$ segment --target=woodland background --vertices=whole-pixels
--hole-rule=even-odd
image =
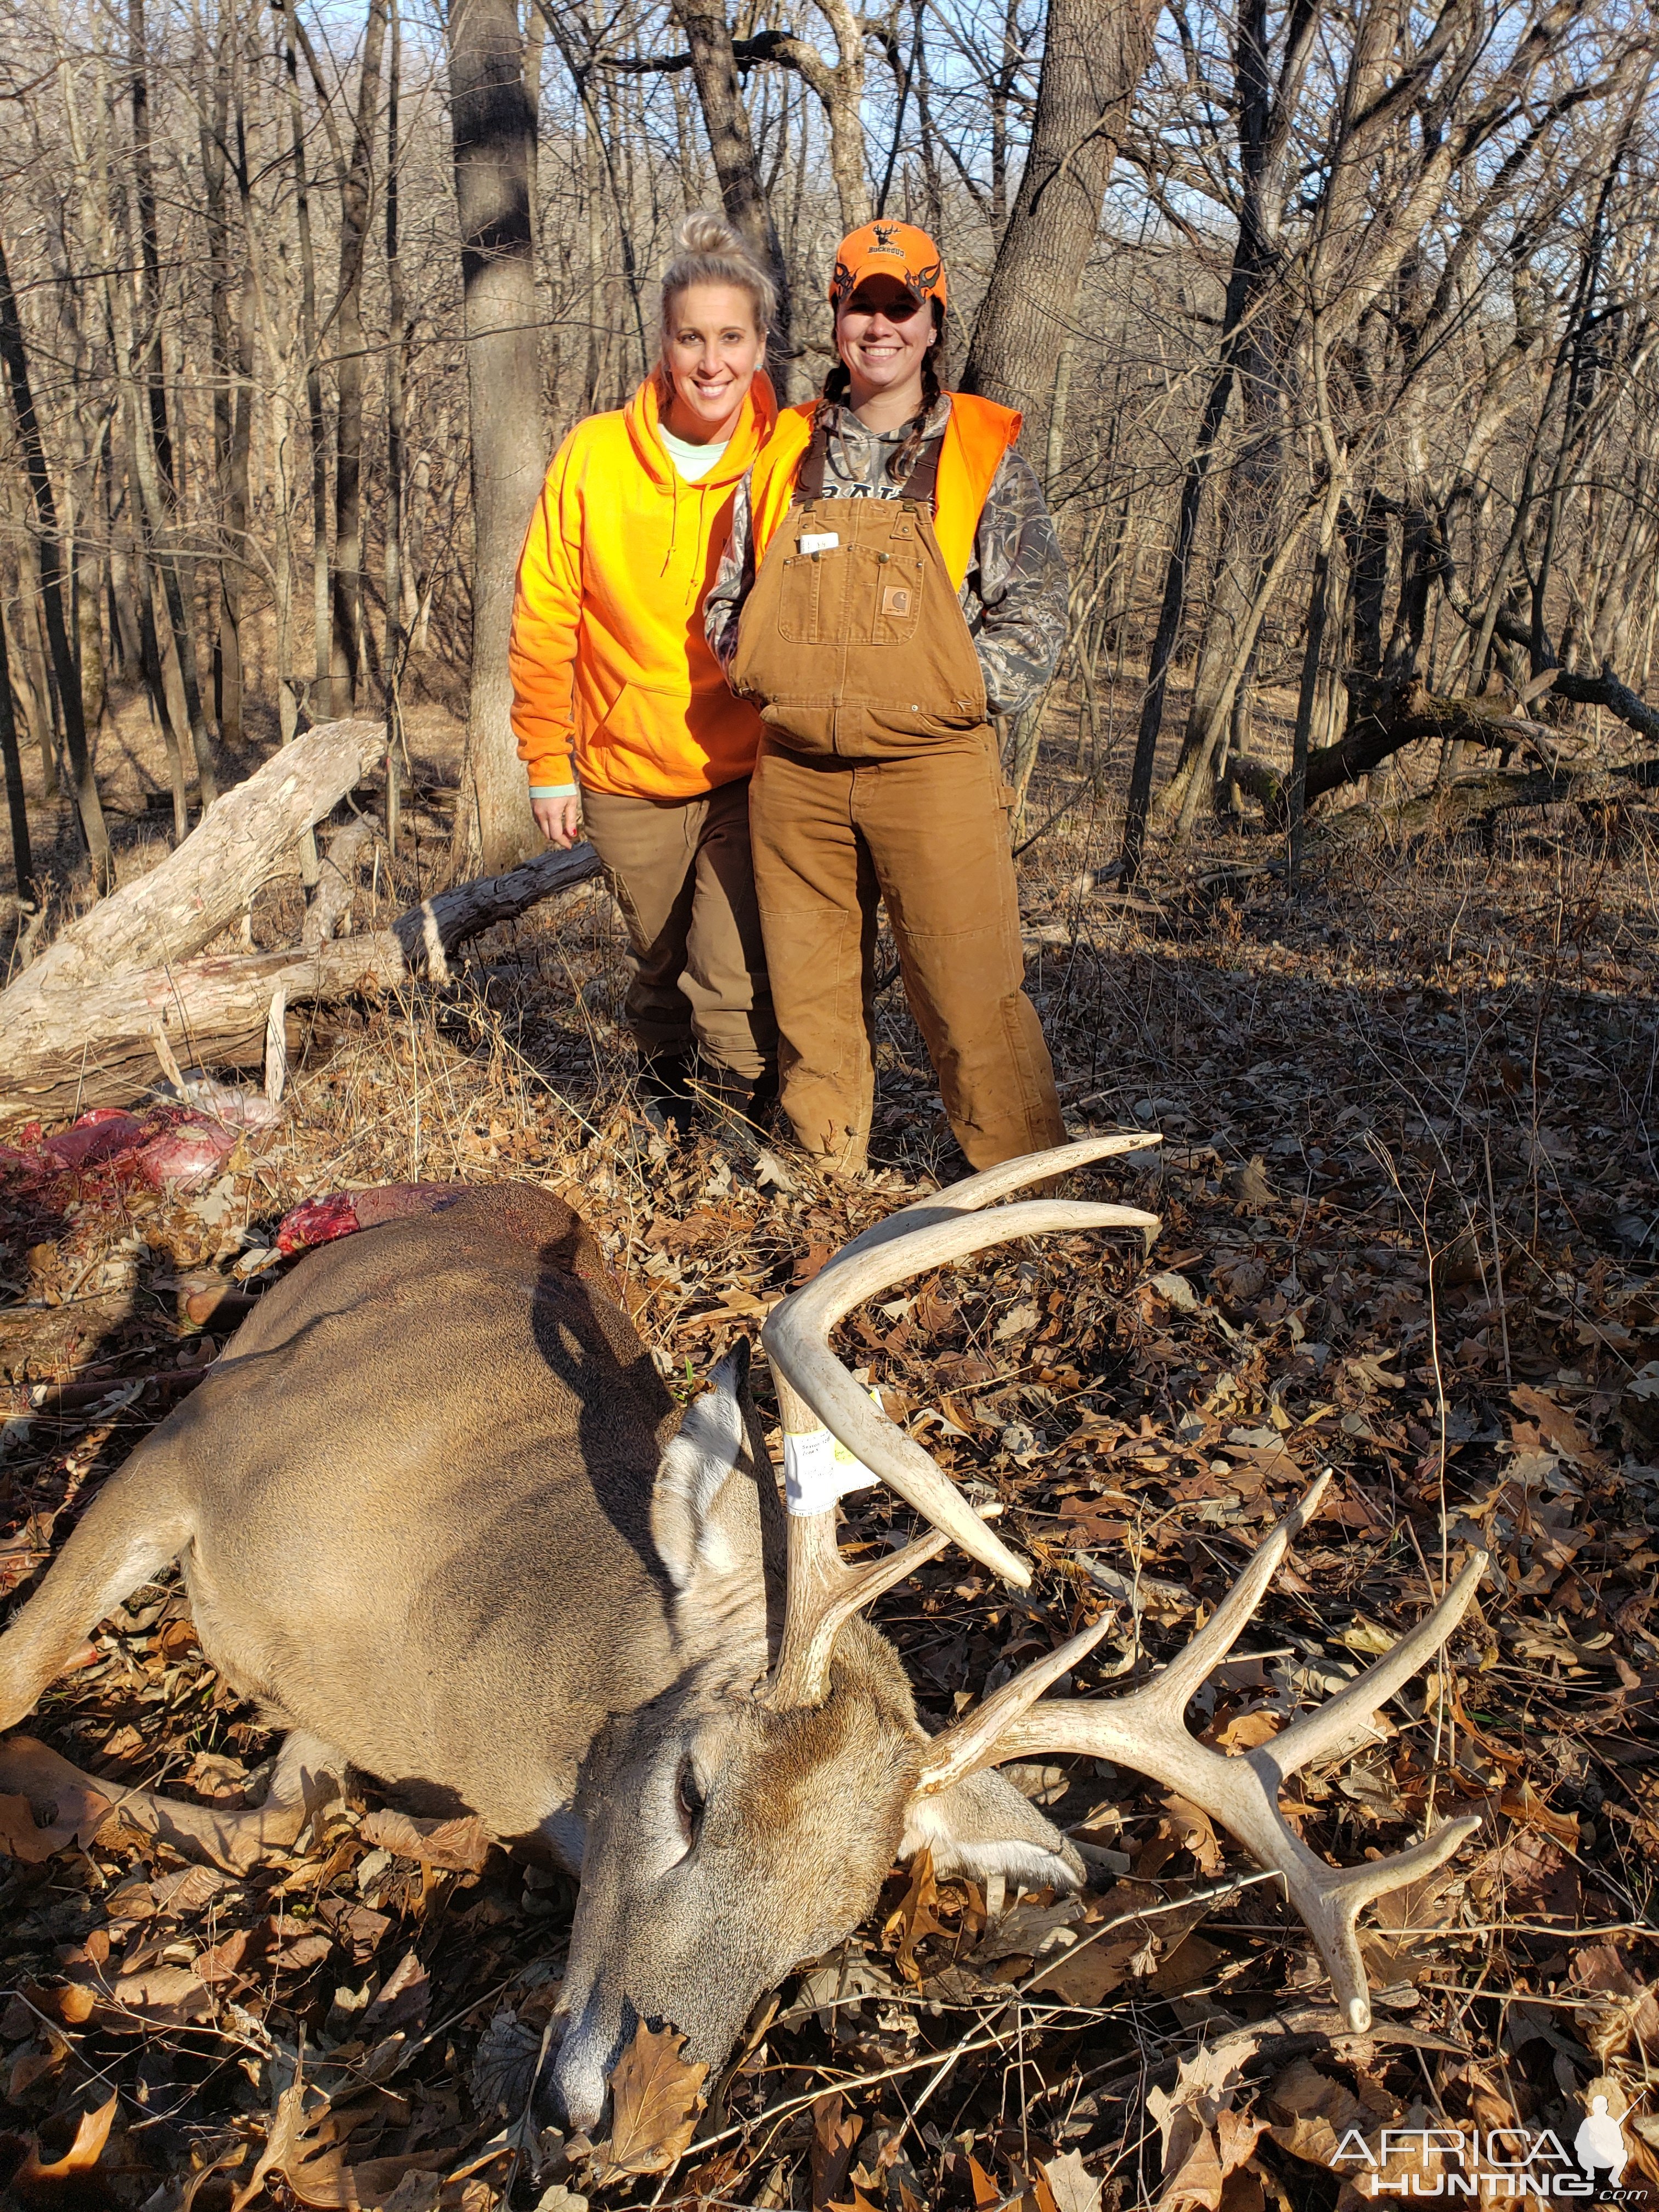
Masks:
[[[1443,2182],[1441,2158],[1389,2164],[1385,2128],[1576,2130],[1595,2094],[1625,2118],[1638,2201],[1659,2198],[1659,1046],[1656,988],[1656,27],[1638,6],[1295,0],[1286,7],[902,0],[891,9],[459,7],[27,3],[0,15],[0,714],[15,848],[0,1018],[0,1599],[26,1595],[103,1478],[192,1385],[287,1258],[276,1230],[295,1204],[392,1180],[527,1177],[571,1197],[596,1227],[661,1371],[693,1379],[844,1239],[962,1169],[884,945],[873,1182],[850,1191],[712,1117],[671,1158],[641,1125],[629,1068],[620,921],[605,892],[529,851],[501,650],[519,533],[554,439],[633,386],[650,352],[656,276],[687,207],[726,204],[786,283],[785,390],[822,379],[829,249],[876,207],[927,223],[951,258],[956,376],[1019,405],[1073,563],[1070,645],[1042,710],[1006,732],[1028,965],[1071,1127],[1163,1133],[1108,1185],[1164,1217],[1151,1255],[1066,1239],[927,1279],[848,1320],[840,1346],[960,1482],[997,1493],[1039,1577],[1018,1603],[948,1554],[879,1604],[933,1726],[1109,1607],[1079,1693],[1111,1695],[1176,1647],[1285,1504],[1326,1466],[1338,1477],[1249,1639],[1190,1716],[1213,1742],[1256,1744],[1414,1622],[1477,1545],[1492,1556],[1476,1610],[1364,1756],[1308,1773],[1290,1814],[1316,1850],[1351,1863],[1456,1808],[1480,1833],[1365,1935],[1376,2022],[1351,2035],[1303,1932],[1227,1837],[1136,1776],[1071,1761],[1018,1773],[1090,1856],[1080,1899],[1010,1899],[898,1869],[870,1923],[779,1990],[726,2077],[701,2086],[659,2045],[592,2156],[527,2124],[526,2087],[556,1994],[572,1891],[561,1876],[417,1832],[356,1794],[241,1881],[184,1867],[52,1779],[0,1766],[0,2203],[31,2212],[577,2209],[588,2197],[685,2204],[1358,2212],[1352,2130],[1395,2181]],[[133,1594],[28,1725],[97,1777],[242,1802],[273,1740],[206,1663],[172,1579]],[[274,1102],[192,1089],[175,1061],[275,1070]],[[884,1545],[904,1516],[872,1492],[849,1514],[848,1544]]]
[[[273,743],[329,714],[442,708],[423,725],[436,782],[456,783],[454,714],[467,718],[456,863],[508,864],[534,839],[506,726],[504,642],[518,538],[551,445],[579,416],[624,398],[654,354],[655,282],[686,209],[723,203],[776,272],[786,303],[773,360],[788,396],[816,389],[829,358],[823,274],[837,234],[877,210],[915,218],[939,234],[952,270],[951,337],[958,380],[1019,406],[1073,564],[1072,640],[1044,708],[1005,736],[1023,801],[1043,741],[1067,747],[1094,799],[1123,810],[1122,860],[1135,872],[1150,819],[1183,837],[1215,807],[1279,827],[1410,746],[1410,787],[1495,765],[1625,770],[1656,730],[1645,696],[1655,648],[1654,50],[1647,11],[1623,5],[1172,8],[1070,0],[739,12],[464,0],[446,23],[381,0],[363,9],[47,3],[8,18],[0,65],[11,123],[0,309],[9,404],[0,410],[0,570],[16,758],[46,876],[80,844],[95,880],[107,876],[106,808],[189,814]]]

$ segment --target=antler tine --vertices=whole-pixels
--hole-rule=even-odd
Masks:
[[[1094,1203],[1038,1200],[999,1209],[990,1215],[970,1213],[930,1223],[885,1248],[874,1248],[825,1267],[811,1283],[773,1310],[761,1334],[775,1376],[790,1386],[800,1403],[871,1471],[981,1563],[1021,1589],[1030,1585],[1030,1568],[976,1517],[930,1455],[879,1411],[828,1348],[830,1330],[857,1304],[907,1278],[1024,1236],[1127,1225],[1155,1235],[1159,1219],[1138,1209]]]
[[[832,1258],[828,1267],[839,1267],[848,1260],[943,1219],[974,1212],[1036,1181],[1054,1177],[1094,1162],[1162,1145],[1162,1133],[1130,1132],[1079,1139],[1038,1154],[1022,1156],[985,1170],[906,1206],[860,1233]]]
[[[836,1534],[836,1510],[833,1504],[825,1511],[788,1517],[786,1618],[779,1657],[768,1687],[769,1700],[781,1711],[821,1704],[828,1691],[831,1656],[836,1634],[848,1618],[945,1548],[950,1538],[946,1531],[933,1528],[912,1543],[860,1570],[849,1569],[841,1556]]]
[[[1117,1206],[1039,1200],[1003,1208],[987,1219],[975,1208],[1025,1180],[1125,1148],[1123,1139],[1103,1138],[1013,1163],[953,1188],[952,1200],[966,1194],[970,1203],[913,1218],[884,1238],[873,1231],[836,1257],[811,1283],[775,1308],[761,1331],[776,1382],[786,1443],[827,1431],[857,1458],[870,1478],[885,1480],[935,1530],[887,1560],[854,1572],[842,1561],[836,1542],[833,1480],[824,1502],[817,1506],[791,1492],[786,1626],[768,1695],[781,1708],[819,1703],[827,1692],[835,1634],[848,1617],[954,1539],[970,1556],[1020,1588],[1030,1583],[1030,1568],[994,1534],[925,1449],[888,1419],[830,1352],[829,1333],[852,1306],[905,1278],[1024,1236],[1126,1225],[1155,1236],[1158,1217]],[[1041,1693],[1052,1674],[1024,1698]]]
[[[1370,2017],[1367,1982],[1356,1935],[1358,1912],[1376,1897],[1413,1882],[1445,1861],[1479,1826],[1478,1817],[1454,1820],[1401,1854],[1348,1869],[1332,1867],[1311,1852],[1279,1808],[1279,1792],[1284,1777],[1317,1756],[1333,1754],[1352,1740],[1356,1728],[1447,1639],[1472,1601],[1486,1560],[1473,1557],[1433,1611],[1377,1664],[1325,1706],[1249,1753],[1230,1758],[1194,1741],[1182,1722],[1182,1711],[1197,1681],[1189,1658],[1203,1646],[1210,1666],[1230,1647],[1250,1608],[1235,1604],[1249,1589],[1253,1607],[1295,1530],[1305,1525],[1317,1500],[1316,1488],[1268,1535],[1212,1621],[1180,1658],[1138,1692],[1113,1701],[1052,1700],[1011,1714],[1006,1723],[969,1759],[958,1730],[933,1740],[917,1787],[936,1791],[972,1768],[1025,1756],[1071,1753],[1107,1759],[1151,1777],[1218,1819],[1264,1866],[1280,1875],[1288,1900],[1310,1930],[1353,2032],[1364,2032]]]
[[[1301,1717],[1266,1746],[1282,1776],[1287,1777],[1316,1760],[1340,1756],[1370,1735],[1369,1718],[1446,1642],[1470,1604],[1489,1560],[1486,1553],[1476,1552],[1470,1558],[1434,1609],[1369,1669],[1336,1695]]]
[[[924,1794],[933,1794],[1004,1754],[993,1749],[1014,1721],[1018,1720],[1055,1680],[1093,1650],[1112,1622],[1109,1610],[1097,1621],[1024,1669],[984,1701],[967,1719],[949,1728],[933,1739],[925,1766]]]
[[[1248,1625],[1291,1544],[1314,1518],[1331,1477],[1328,1469],[1318,1477],[1295,1507],[1271,1528],[1209,1621],[1142,1692],[1151,1706],[1156,1703],[1173,1725],[1183,1726],[1184,1709],[1216,1666],[1222,1662]]]
[[[1316,1480],[1297,1506],[1270,1531],[1204,1629],[1132,1701],[1172,1728],[1182,1728],[1185,1707],[1213,1668],[1224,1660],[1246,1626],[1290,1544],[1314,1516],[1329,1480],[1328,1471]],[[974,1713],[933,1739],[920,1787],[927,1793],[943,1788],[983,1763],[1002,1730],[1025,1711],[1066,1665],[1051,1666],[1053,1655],[1030,1667]],[[1073,1659],[1091,1647],[1098,1631],[1090,1631],[1087,1643],[1074,1638]]]

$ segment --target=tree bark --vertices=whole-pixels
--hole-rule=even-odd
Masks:
[[[229,0],[220,0],[219,25],[213,56],[214,85],[210,129],[204,106],[201,137],[205,207],[212,288],[211,323],[216,374],[214,398],[215,467],[223,544],[216,568],[213,671],[215,715],[222,740],[235,750],[243,739],[242,575],[246,555],[252,424],[252,288],[246,274],[233,278],[228,190],[232,116],[233,41],[240,34]],[[246,160],[245,126],[239,93],[234,112],[235,165],[240,176]]]
[[[7,370],[23,460],[35,508],[41,599],[75,786],[78,814],[97,889],[102,893],[112,888],[113,874],[107,831],[90,759],[78,673],[70,641],[64,603],[62,568],[55,501],[34,406],[23,333],[3,243],[0,237],[0,353]]]
[[[349,713],[360,694],[362,653],[362,449],[366,349],[362,314],[362,295],[370,207],[373,139],[386,19],[386,0],[368,0],[352,149],[341,186],[340,257],[336,319],[336,374],[337,400],[334,567],[332,590],[332,705],[335,714]]]
[[[21,903],[37,896],[23,781],[21,758],[13,706],[8,647],[3,612],[0,611],[0,754],[3,757],[17,896]]]
[[[399,105],[401,88],[401,0],[390,0],[386,202],[386,248],[388,334],[386,374],[385,636],[382,665],[386,724],[386,837],[389,854],[396,859],[400,843],[401,780],[401,685],[404,645],[403,621],[405,441],[404,368],[410,332],[405,307],[399,237]]]
[[[777,351],[786,360],[792,350],[790,297],[787,272],[773,217],[761,183],[746,106],[740,93],[732,34],[723,5],[708,5],[705,0],[675,0],[674,12],[685,36],[725,212],[772,277],[778,295]]]
[[[541,848],[510,724],[511,692],[507,660],[516,559],[547,460],[539,374],[531,216],[536,120],[524,87],[522,37],[512,0],[453,0],[448,25],[455,182],[460,234],[471,428],[473,521],[472,651],[465,763],[456,815],[455,860],[499,870]]]
[[[1032,133],[1022,179],[976,321],[961,387],[1020,409],[1046,406],[1053,364],[1069,335],[1079,287],[1096,239],[1102,206],[1134,92],[1152,58],[1157,0],[1051,0]]]
[[[301,343],[304,355],[311,469],[313,610],[315,708],[325,713],[331,683],[331,647],[327,535],[327,454],[321,368],[320,340],[317,325],[315,263],[305,148],[304,124],[298,76],[300,33],[293,0],[285,0],[285,68],[301,287]]]
[[[185,578],[171,536],[168,492],[154,444],[153,420],[141,406],[137,373],[141,351],[132,332],[130,291],[119,280],[112,288],[117,375],[145,541],[161,579],[183,695],[183,707],[195,757],[199,793],[204,809],[217,799],[216,778],[201,694]],[[159,331],[153,328],[146,334],[149,351],[159,346]]]
[[[151,433],[159,472],[170,497],[174,486],[174,466],[167,405],[164,361],[158,332],[161,313],[160,252],[149,124],[144,0],[128,0],[129,56],[135,187],[141,251],[141,299],[146,330],[155,334],[146,382]]]

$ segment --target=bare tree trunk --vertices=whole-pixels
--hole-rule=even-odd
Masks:
[[[159,240],[149,112],[147,34],[143,0],[128,0],[129,51],[135,185],[141,250],[141,301],[145,329],[155,335],[146,381],[151,436],[161,479],[169,499],[174,489],[174,461],[167,414],[164,359],[160,337],[161,308]]]
[[[90,759],[79,679],[66,623],[55,501],[33,402],[23,333],[3,242],[0,237],[0,349],[9,378],[18,434],[35,509],[41,597],[82,829],[97,887],[103,893],[113,887],[113,872],[107,833]]]
[[[386,17],[386,0],[368,0],[352,149],[341,187],[340,257],[337,312],[336,371],[337,398],[332,648],[333,713],[348,713],[359,694],[362,657],[362,440],[366,349],[362,316],[362,289],[370,206],[373,139]]]
[[[0,753],[3,757],[17,895],[21,902],[37,896],[19,743],[13,708],[9,654],[3,613],[0,611]]]
[[[540,388],[532,229],[536,120],[524,88],[522,38],[512,0],[453,0],[449,19],[451,96],[470,404],[474,539],[473,626],[466,759],[456,814],[455,856],[491,871],[510,866],[541,847],[512,732],[507,656],[516,558],[547,460]]]
[[[1051,0],[1031,137],[1021,182],[977,319],[962,380],[963,388],[1014,406],[1046,405],[1053,363],[1069,333],[1081,280],[1095,242],[1101,210],[1134,91],[1152,58],[1158,0]]]
[[[153,442],[153,416],[146,416],[137,386],[140,349],[132,332],[131,294],[127,283],[118,277],[111,289],[117,376],[120,387],[130,458],[136,475],[139,508],[146,544],[160,576],[183,693],[183,706],[194,752],[200,798],[204,810],[217,799],[217,783],[203,705],[185,578],[171,538],[167,499]],[[151,349],[159,344],[159,332],[153,329],[146,336]]]
[[[386,715],[386,838],[389,853],[396,859],[400,842],[402,622],[404,454],[405,451],[404,356],[409,336],[399,246],[399,102],[401,85],[401,0],[390,0],[386,205],[386,250],[388,300],[386,402],[386,447],[385,532],[385,585],[386,633],[382,663]]]
[[[675,0],[674,13],[685,35],[723,205],[728,217],[771,274],[779,297],[778,350],[787,356],[792,344],[789,277],[773,218],[761,185],[748,114],[740,92],[732,35],[724,5],[709,5],[707,0]]]
[[[234,748],[241,746],[243,733],[242,577],[246,557],[252,416],[252,340],[251,289],[246,273],[233,280],[228,189],[232,109],[232,42],[240,33],[230,0],[220,0],[218,31],[213,56],[214,83],[211,130],[203,117],[202,159],[212,289],[212,331],[216,374],[214,396],[215,466],[222,545],[217,563],[213,675],[216,717],[222,739]],[[235,163],[239,176],[246,161],[245,123],[239,94],[234,105]]]
[[[302,108],[298,76],[299,36],[293,0],[285,0],[285,70],[291,129],[291,148],[301,283],[301,343],[304,353],[311,467],[315,706],[325,714],[331,682],[331,649],[327,533],[327,446],[316,304],[315,259],[312,232]]]
[[[0,586],[13,612],[12,690],[21,715],[27,742],[38,747],[40,757],[43,799],[51,803],[62,794],[53,704],[40,613],[41,598],[33,537],[15,495],[15,479],[0,475],[0,514],[3,515],[9,543],[0,551]]]

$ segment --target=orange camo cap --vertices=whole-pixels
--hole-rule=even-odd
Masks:
[[[878,276],[894,276],[908,289],[916,301],[935,300],[942,310],[946,304],[947,287],[942,256],[935,242],[923,230],[901,222],[878,218],[848,234],[839,246],[828,292],[831,306],[837,308],[865,278]]]

